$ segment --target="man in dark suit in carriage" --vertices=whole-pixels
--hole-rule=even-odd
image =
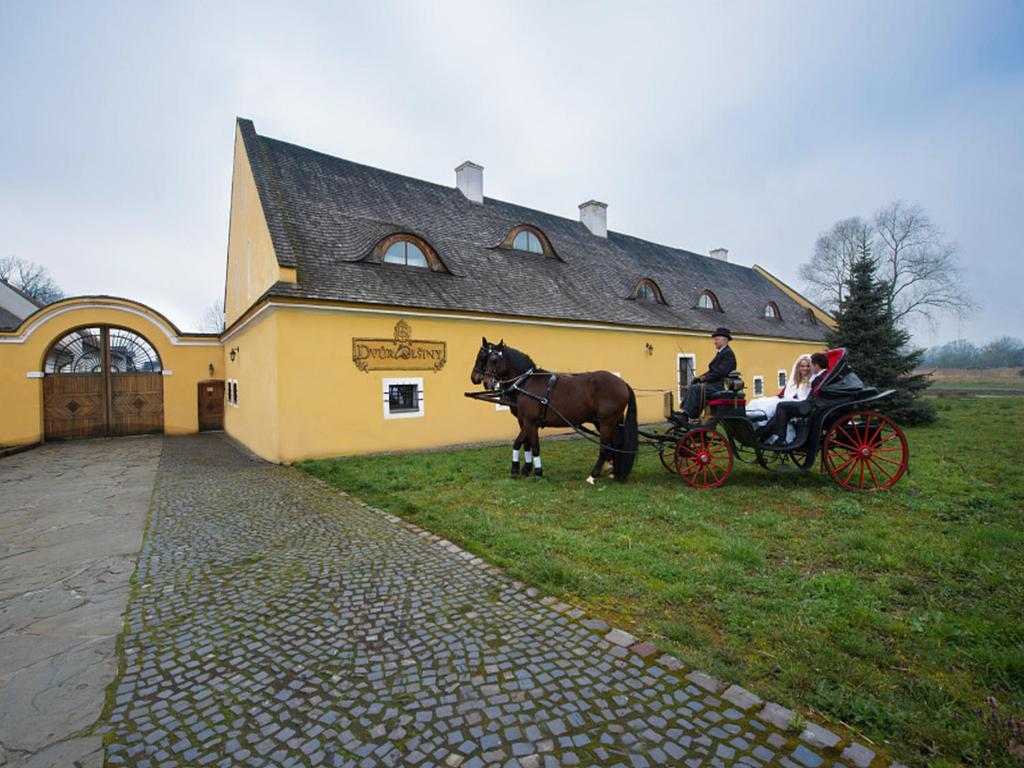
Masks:
[[[717,351],[706,372],[694,379],[687,389],[681,405],[682,413],[689,419],[698,419],[706,401],[724,390],[724,382],[727,376],[738,368],[736,357],[729,345],[732,338],[729,328],[719,327],[711,335]]]

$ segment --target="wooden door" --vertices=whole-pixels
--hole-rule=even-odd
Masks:
[[[221,380],[209,380],[198,383],[198,418],[200,431],[223,430],[224,424],[225,382]]]
[[[105,377],[99,372],[67,374],[56,376],[46,376],[43,380],[44,404],[44,427],[46,439],[64,439],[92,437],[106,435],[107,417],[105,385]]]
[[[110,373],[110,414],[109,431],[110,435],[126,435],[159,432],[163,430],[163,376],[159,373],[115,373]]]

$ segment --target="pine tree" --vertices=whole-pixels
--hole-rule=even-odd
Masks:
[[[847,347],[850,365],[865,383],[880,390],[895,389],[897,394],[878,403],[878,409],[898,422],[904,424],[924,424],[936,420],[935,406],[919,397],[929,384],[925,376],[914,373],[924,351],[908,349],[909,333],[897,326],[887,300],[885,288],[874,276],[875,265],[868,241],[862,241],[846,287],[846,296],[835,315],[836,329],[827,334],[826,340],[830,347]]]

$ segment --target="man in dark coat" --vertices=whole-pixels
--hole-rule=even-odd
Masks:
[[[718,327],[711,335],[717,352],[705,373],[695,378],[688,387],[681,405],[682,410],[690,420],[699,417],[706,399],[724,390],[724,379],[737,368],[737,361],[734,353],[729,346],[732,336],[728,328]]]
[[[810,414],[813,407],[814,393],[816,387],[828,371],[828,356],[820,351],[811,355],[812,377],[810,384],[810,395],[803,401],[784,401],[779,403],[772,421],[764,431],[772,433],[767,437],[770,441],[773,434],[776,440],[774,444],[781,447],[785,444],[785,436],[790,419],[799,416],[806,416]]]

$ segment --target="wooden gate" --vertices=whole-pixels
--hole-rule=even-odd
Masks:
[[[46,439],[65,439],[101,436],[107,434],[106,403],[104,377],[99,374],[84,373],[46,376],[43,381],[44,403],[44,427]]]
[[[163,380],[159,358],[150,344],[140,336],[124,329],[102,326],[78,329],[59,339],[51,348],[45,361],[43,386],[44,408],[44,434],[46,440],[160,432],[163,428]]]
[[[224,424],[225,382],[221,380],[207,380],[198,383],[198,418],[200,431],[223,430]]]

